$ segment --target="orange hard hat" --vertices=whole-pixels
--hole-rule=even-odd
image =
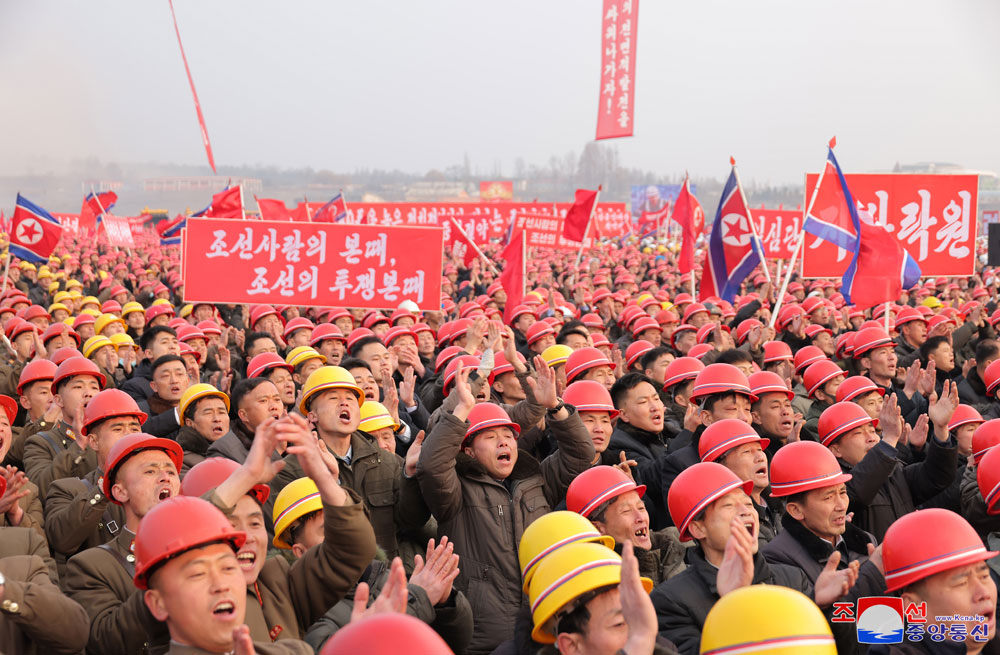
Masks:
[[[770,465],[771,496],[776,497],[788,496],[807,491],[845,483],[853,477],[849,474],[844,474],[836,458],[830,450],[819,443],[811,441],[799,441],[787,444],[776,452]]]
[[[133,398],[123,391],[116,389],[105,389],[92,398],[86,405],[82,430],[83,434],[87,435],[92,426],[108,418],[130,416],[135,417],[140,425],[146,422],[148,417],[146,413],[142,412]]]
[[[721,458],[727,451],[741,445],[753,442],[760,442],[761,448],[766,449],[770,443],[770,439],[763,439],[750,425],[739,419],[724,419],[713,423],[704,430],[699,440],[698,446],[699,456],[702,462],[714,462]]]
[[[646,485],[636,485],[633,479],[614,466],[600,465],[591,468],[579,474],[570,484],[567,490],[566,501],[567,509],[588,518],[592,512],[605,502],[630,491],[636,491],[641,499],[645,495]]]
[[[838,402],[825,409],[820,416],[818,422],[818,431],[821,443],[825,446],[830,446],[834,441],[848,432],[860,426],[870,423],[877,427],[878,419],[872,419],[862,407],[852,402]]]
[[[741,489],[749,496],[753,488],[753,481],[742,481],[731,470],[720,464],[712,462],[701,462],[688,467],[679,474],[670,486],[668,493],[668,507],[671,518],[679,531],[681,541],[690,541],[692,537],[688,530],[690,523],[711,503],[734,490]]]

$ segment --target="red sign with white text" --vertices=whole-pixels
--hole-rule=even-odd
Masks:
[[[596,139],[633,136],[635,70],[636,62],[636,35],[638,0],[603,0],[601,27],[601,70],[599,104]]]
[[[101,220],[106,232],[109,243],[113,246],[128,248],[135,247],[129,218],[125,217],[115,216],[108,214],[103,214]]]
[[[565,215],[573,203],[512,202],[496,201],[497,202],[441,203],[407,202],[393,203],[352,203],[348,205],[345,223],[374,225],[447,226],[447,217],[456,217],[466,228],[469,222],[475,222],[474,238],[477,245],[482,245],[505,237],[510,222],[517,214]],[[630,216],[624,203],[599,203],[594,213],[591,235],[595,237],[619,237],[627,232]],[[323,204],[309,202],[310,211],[314,213]]]
[[[967,276],[973,274],[974,266],[978,192],[978,175],[870,174],[845,174],[845,179],[864,221],[869,219],[893,234],[920,266],[922,276]],[[807,233],[804,243],[802,275],[808,278],[842,276],[850,262],[850,253]],[[806,196],[807,202],[817,181],[817,174],[807,174],[806,179]]]
[[[79,214],[56,213],[52,211],[52,216],[56,218],[62,226],[66,235],[78,235],[80,231]]]
[[[581,242],[569,240],[563,236],[564,218],[541,214],[526,214],[518,214],[513,232],[516,236],[522,229],[525,233],[525,246],[546,249],[565,250],[574,251],[579,250]],[[593,247],[593,237],[588,235],[586,239],[586,248]]]
[[[189,218],[185,232],[183,262],[184,295],[187,302],[269,304],[329,307],[340,306],[379,309],[397,308],[403,300],[413,300],[421,310],[439,310],[443,256],[442,229],[432,227],[391,227],[371,225],[322,224]]]
[[[766,258],[788,260],[792,256],[792,252],[801,230],[802,222],[802,209],[795,210],[773,209],[751,209],[758,236],[761,241]]]

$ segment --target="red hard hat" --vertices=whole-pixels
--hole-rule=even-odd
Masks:
[[[25,387],[33,382],[45,380],[52,381],[57,368],[56,364],[49,360],[45,359],[36,359],[26,364],[21,372],[16,390],[17,395],[21,395]]]
[[[301,329],[307,329],[312,330],[316,327],[308,318],[302,317],[297,317],[292,319],[285,324],[283,332],[283,336],[286,340],[294,331]]]
[[[105,389],[93,397],[86,405],[82,430],[84,435],[88,435],[90,427],[108,418],[130,416],[135,417],[141,425],[145,423],[148,417],[146,413],[142,412],[133,398],[123,391],[116,389]]]
[[[45,318],[51,320],[51,316],[42,306],[33,304],[26,308],[22,316],[23,320],[30,322],[31,319],[44,317]]]
[[[699,456],[702,462],[715,462],[731,449],[744,444],[754,442],[760,442],[761,448],[766,449],[770,443],[770,439],[764,439],[749,425],[740,419],[724,419],[713,423],[704,430],[699,440],[698,446]]]
[[[671,310],[661,310],[656,313],[654,318],[660,326],[679,323],[679,318],[675,312]],[[599,327],[603,328],[603,324]]]
[[[278,316],[278,312],[271,305],[256,305],[250,309],[250,325],[251,329],[255,329],[256,323],[260,321],[263,318],[271,315]]]
[[[679,530],[681,542],[693,539],[688,530],[691,521],[710,504],[719,498],[736,489],[742,489],[748,496],[753,488],[753,481],[741,481],[731,470],[720,464],[712,462],[700,462],[685,468],[675,479],[668,490],[668,507],[671,518]]]
[[[162,450],[171,458],[179,474],[182,467],[183,459],[183,450],[177,442],[169,439],[155,437],[144,433],[133,433],[118,440],[112,447],[108,455],[102,482],[102,491],[107,498],[117,504],[121,504],[112,496],[111,491],[119,467],[131,456],[145,450]]]
[[[810,345],[801,348],[795,353],[793,361],[796,374],[800,374],[813,363],[827,359],[826,355],[819,347]]]
[[[783,360],[792,361],[793,357],[791,349],[787,343],[780,341],[768,341],[763,344],[763,360],[764,364]]]
[[[452,343],[459,338],[467,334],[468,331],[473,327],[474,323],[473,319],[469,318],[460,318],[452,323],[452,327],[447,336],[449,343]]]
[[[591,347],[585,347],[574,351],[569,357],[567,361],[565,371],[567,382],[573,382],[576,378],[587,370],[603,366],[608,366],[614,369],[615,365],[598,349]]]
[[[498,376],[514,371],[514,366],[506,358],[503,352],[495,353],[494,367],[488,378],[488,383],[490,387]],[[518,351],[517,356],[521,363],[526,363],[526,359]]]
[[[97,364],[92,361],[82,357],[70,357],[57,366],[53,379],[53,391],[55,392],[60,383],[72,377],[86,375],[95,377],[98,381],[101,388],[104,388],[106,381],[105,376],[101,373]]]
[[[377,337],[369,328],[363,327],[353,329],[346,339],[346,346],[349,351],[360,341],[369,337]]]
[[[874,391],[879,392],[883,397],[885,394],[885,390],[877,385],[866,376],[857,375],[846,378],[839,388],[836,394],[836,402],[843,402],[852,401],[861,396]]]
[[[660,330],[660,324],[653,318],[647,315],[648,316],[641,316],[635,320],[631,329],[633,338],[637,338],[643,332],[647,330]]]
[[[353,655],[359,653],[370,655],[395,655],[406,652],[418,654],[452,655],[453,651],[434,629],[416,617],[401,613],[385,613],[371,616],[358,621],[354,621],[337,631],[321,648],[318,655]]]
[[[526,305],[521,304],[514,307],[512,311],[510,320],[508,324],[512,326],[517,320],[521,316],[525,314],[535,315],[533,310]]]
[[[777,451],[771,461],[770,469],[771,497],[789,496],[807,491],[845,483],[853,477],[849,474],[844,474],[836,458],[830,450],[819,443],[811,441],[800,441],[787,444]]]
[[[848,432],[870,422],[874,427],[878,425],[878,419],[872,419],[862,407],[852,402],[837,402],[823,411],[818,420],[818,431],[821,443],[825,446],[830,446],[834,441]]]
[[[711,344],[696,344],[689,349],[687,356],[692,357],[700,361],[707,354],[715,350],[714,346]]]
[[[278,368],[283,368],[291,372],[293,371],[292,366],[288,365],[284,359],[276,353],[265,352],[254,356],[247,365],[247,378],[250,379],[263,376],[270,370]]]
[[[810,314],[824,305],[824,300],[817,296],[810,296],[801,303],[802,308],[805,313]]]
[[[605,386],[595,381],[589,380],[579,380],[567,386],[562,396],[563,401],[575,407],[578,412],[608,412],[612,421],[621,413],[615,409],[609,392]]]
[[[783,393],[790,400],[794,397],[794,393],[788,387],[784,379],[775,373],[770,371],[760,371],[750,375],[748,379],[752,393],[757,399],[761,398],[763,394],[770,393]]]
[[[979,490],[985,502],[988,514],[993,515],[1000,514],[1000,449],[992,448],[984,453],[978,463],[976,474]]]
[[[805,311],[800,305],[785,305],[779,312],[775,325],[778,330],[782,330],[798,316],[805,316]]]
[[[443,378],[443,393],[445,397],[449,394],[459,366],[476,369],[480,363],[480,358],[475,356],[466,354],[455,357],[447,365]]]
[[[185,475],[181,483],[180,491],[181,495],[202,497],[206,492],[214,489],[223,483],[236,471],[240,468],[240,464],[233,460],[222,457],[210,457],[193,466]],[[265,484],[255,484],[248,493],[262,506],[270,496],[270,487]]]
[[[989,450],[1000,443],[1000,419],[991,419],[978,426],[973,434],[972,441],[972,455],[974,464],[978,465],[980,460],[985,454]]]
[[[477,433],[486,429],[498,427],[509,427],[517,437],[520,433],[520,426],[512,421],[504,409],[498,405],[488,402],[476,403],[468,417],[469,427],[466,433],[465,441],[469,440]]]
[[[461,346],[449,346],[439,352],[435,360],[434,370],[435,374],[441,371],[444,366],[456,356],[466,352]]]
[[[552,327],[547,322],[537,321],[528,328],[526,335],[527,344],[530,345],[538,341],[545,336],[556,334]]]
[[[855,335],[854,342],[853,357],[858,360],[866,353],[877,348],[887,346],[893,346],[894,342],[883,327],[872,326],[860,329]]]
[[[948,430],[950,431],[967,424],[979,423],[983,423],[984,420],[980,413],[973,407],[965,404],[959,404],[956,408],[954,413],[948,425]]]
[[[54,322],[42,333],[41,340],[44,345],[53,338],[60,335],[67,334],[74,339],[78,348],[81,344],[81,339],[78,333],[66,324],[61,322]]]
[[[175,313],[173,308],[169,305],[165,304],[159,304],[151,306],[145,310],[145,318],[147,327],[151,323],[153,319],[161,315],[174,316]],[[79,328],[79,324],[74,321],[74,328]],[[89,316],[85,314],[78,317],[77,322],[84,316]],[[91,322],[93,321],[93,317],[91,317]]]
[[[380,323],[389,323],[389,318],[377,310],[373,310],[364,316],[362,322],[362,326],[369,329]]]
[[[737,345],[742,345],[748,337],[751,330],[756,327],[763,327],[763,323],[757,319],[751,318],[740,322],[736,329],[735,341]]]
[[[983,375],[983,380],[986,386],[986,394],[991,397],[996,397],[997,388],[1000,387],[1000,358],[988,365]]]
[[[141,521],[134,540],[135,569],[134,584],[140,590],[147,590],[150,573],[157,565],[188,550],[217,542],[228,542],[235,552],[244,545],[246,534],[232,528],[228,518],[211,503],[201,498],[178,496],[163,501],[154,506]]]
[[[895,316],[895,323],[897,327],[912,321],[920,321],[926,324],[927,320],[920,311],[913,307],[908,306],[901,309]]]
[[[938,573],[987,560],[998,554],[988,551],[973,527],[963,517],[947,509],[934,508],[915,511],[904,515],[890,525],[883,538],[882,551],[887,592],[894,592]]]
[[[5,395],[0,395],[0,407],[2,407],[7,418],[9,426],[13,426],[16,417],[18,412],[18,403],[12,398]],[[0,491],[0,496],[1,498],[4,492]]]
[[[718,326],[715,322],[711,322],[703,325],[696,331],[696,340],[699,344],[708,343],[708,340]],[[730,332],[730,328],[722,324],[721,329],[727,332]]]
[[[803,383],[807,390],[807,394],[810,398],[814,397],[814,393],[821,388],[828,382],[840,376],[845,376],[846,372],[833,362],[826,359],[811,364],[806,370],[803,376]]]
[[[331,323],[321,323],[314,328],[310,341],[310,345],[314,347],[323,340],[332,339],[346,343],[346,338],[338,327]]]
[[[394,340],[402,336],[411,336],[416,342],[418,339],[416,332],[409,326],[396,326],[390,328],[383,336],[383,341],[386,346],[390,346]]]
[[[676,341],[677,337],[684,333],[689,331],[694,332],[697,336],[697,328],[692,325],[682,323],[675,328],[671,335],[670,340],[670,345],[676,349]]]
[[[589,518],[592,512],[607,501],[631,491],[636,491],[641,499],[645,495],[646,485],[638,485],[628,476],[615,466],[599,465],[586,470],[575,477],[568,487],[566,497],[566,505],[568,510]]]
[[[186,323],[175,328],[179,342],[184,343],[193,339],[207,339],[205,334],[200,329],[193,325]]]
[[[733,392],[744,395],[754,400],[747,378],[743,372],[731,364],[715,363],[707,366],[696,376],[690,397],[692,401],[712,395]]]
[[[630,344],[626,350],[625,356],[626,360],[626,367],[631,368],[633,364],[654,348],[653,344],[647,341],[639,339]]]
[[[701,361],[693,357],[680,357],[671,362],[665,370],[665,380],[663,388],[664,391],[677,384],[689,380],[694,379],[706,367]]]
[[[682,321],[684,323],[688,323],[690,318],[694,315],[702,312],[707,313],[708,311],[706,307],[701,303],[691,302],[684,310]]]

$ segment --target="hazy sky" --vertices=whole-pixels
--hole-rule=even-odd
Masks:
[[[508,175],[518,155],[535,164],[574,149],[578,154],[594,134],[599,78],[600,0],[501,0],[341,1],[175,0],[177,17],[219,165],[308,166],[347,172],[363,166],[419,172],[458,163],[467,151],[474,165],[489,167],[498,160]],[[819,169],[828,137],[838,136],[838,157],[849,172],[890,168],[894,162],[945,161],[1000,172],[1000,1],[923,1],[639,0],[635,138],[614,140],[624,164],[667,173],[725,176],[730,153],[736,156],[745,182],[801,183],[803,171]],[[23,172],[22,157],[98,157],[104,161],[159,161],[202,165],[206,162],[166,0],[16,2],[0,1],[0,94],[0,173]]]

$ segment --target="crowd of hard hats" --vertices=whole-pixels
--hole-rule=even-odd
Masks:
[[[38,265],[14,260],[0,296],[5,356],[0,372],[0,649],[5,653],[334,653],[822,654],[994,652],[1000,534],[1000,356],[997,282],[989,268],[963,279],[931,279],[892,302],[867,310],[846,305],[835,281],[792,281],[780,302],[762,270],[749,279],[735,302],[692,296],[692,274],[678,275],[670,252],[600,246],[575,270],[558,254],[541,254],[526,265],[528,291],[515,305],[489,269],[446,263],[440,311],[421,311],[410,302],[392,310],[186,303],[176,252],[82,250]],[[902,643],[864,644],[847,612],[863,597],[899,597],[908,611],[920,607],[922,640],[909,628]]]

